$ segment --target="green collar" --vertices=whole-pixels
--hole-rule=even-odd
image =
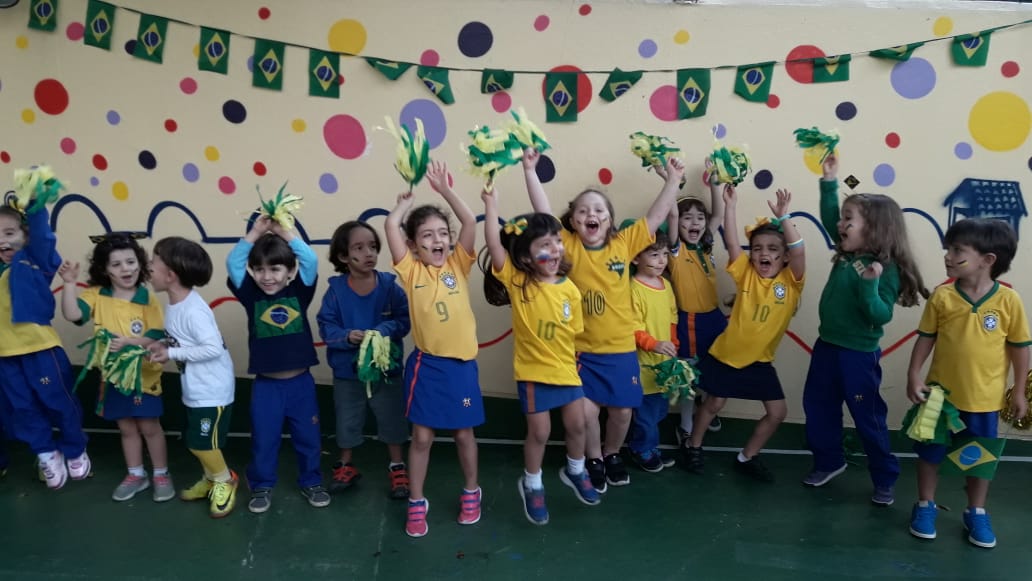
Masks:
[[[992,297],[998,290],[1000,285],[998,281],[994,281],[994,283],[990,290],[979,300],[976,302],[972,301],[961,289],[956,281],[954,281],[953,285],[958,294],[972,306],[971,312],[977,312],[978,308]]]
[[[149,304],[149,292],[145,287],[139,286],[136,291],[130,302],[137,304],[145,305]],[[111,287],[102,287],[99,292],[100,296],[113,297],[113,291]]]

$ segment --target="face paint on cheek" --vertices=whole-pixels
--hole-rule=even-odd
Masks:
[[[963,267],[968,265],[968,261],[967,260],[963,260],[956,265],[956,267]]]
[[[553,259],[553,257],[550,253],[546,252],[541,252],[535,256],[536,263],[542,264],[546,263]]]
[[[847,231],[853,228],[855,226],[852,224],[847,224],[845,228],[846,232]]]

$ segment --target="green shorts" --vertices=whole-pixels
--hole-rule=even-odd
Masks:
[[[229,429],[232,409],[232,403],[226,406],[214,407],[190,408],[186,410],[187,423],[184,435],[188,449],[197,450],[217,450],[225,446]]]

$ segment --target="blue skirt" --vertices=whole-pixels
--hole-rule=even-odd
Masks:
[[[102,382],[96,408],[97,415],[104,419],[113,421],[126,418],[160,418],[163,414],[163,401],[161,397],[145,393],[138,397],[124,394],[106,383]]]
[[[699,370],[702,377],[708,377],[705,390],[708,394],[716,397],[760,401],[785,400],[784,393],[775,369],[770,362],[756,362],[740,369],[727,365],[708,353],[699,361]]]
[[[465,361],[452,358],[434,356],[416,349],[407,358],[404,375],[405,416],[414,424],[436,429],[454,430],[474,427],[483,424],[485,418],[482,398],[478,380],[478,367],[475,360]]]
[[[585,396],[593,402],[601,406],[635,408],[641,404],[643,395],[640,379],[640,369],[636,352],[596,354],[583,352],[577,354],[578,372],[580,376]]]
[[[554,385],[541,383],[517,381],[518,393],[523,413],[528,414],[543,412],[560,407],[584,397],[584,392],[581,386]]]

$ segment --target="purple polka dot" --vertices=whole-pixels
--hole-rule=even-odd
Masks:
[[[185,163],[182,169],[182,174],[185,180],[192,183],[198,181],[200,176],[198,167],[192,163]]]
[[[138,155],[138,162],[144,169],[151,170],[155,169],[157,165],[156,159],[152,152],[146,150],[142,150]]]
[[[121,120],[120,114],[116,111],[112,110],[109,110],[106,115],[107,122],[111,125],[118,125]]]
[[[727,131],[725,125],[718,123],[713,128],[713,133],[715,138],[719,139],[723,139],[726,135]]]
[[[98,178],[94,177],[91,177],[89,181],[90,185],[94,187],[95,187],[99,186],[100,182]]]
[[[895,173],[894,169],[891,165],[882,163],[878,165],[874,170],[873,174],[873,178],[876,184],[883,187],[891,186],[895,179]]]
[[[773,180],[773,174],[768,170],[765,169],[758,172],[754,175],[754,185],[761,190],[769,188],[772,184]]]
[[[225,119],[230,122],[235,124],[239,124],[245,121],[247,116],[247,111],[245,106],[237,100],[226,100],[222,107],[222,112]]]
[[[934,68],[927,60],[913,56],[910,60],[900,62],[893,66],[890,76],[891,85],[898,94],[907,99],[918,99],[927,95],[934,89],[936,82],[936,73]]]
[[[404,106],[400,113],[399,122],[414,131],[416,127],[415,119],[421,119],[428,144],[431,150],[444,142],[447,131],[447,124],[443,113],[437,102],[425,99],[417,99],[411,101]]]
[[[965,142],[960,142],[955,145],[954,149],[954,153],[957,158],[962,160],[966,160],[972,157],[973,153],[973,150],[970,144]]]
[[[841,103],[836,107],[835,114],[838,119],[845,121],[853,119],[857,113],[857,109],[854,103],[847,101]]]
[[[658,46],[652,39],[646,39],[639,44],[638,51],[640,56],[644,58],[651,58],[658,52]]]
[[[134,55],[136,45],[137,41],[134,39],[129,39],[124,45],[124,49],[126,53],[130,55]]]
[[[545,155],[541,155],[536,168],[536,172],[541,183],[547,183],[551,181],[555,178],[556,170],[553,162],[549,156]]]
[[[319,186],[322,191],[327,194],[332,194],[338,192],[338,182],[335,176],[330,173],[323,173],[319,179]]]
[[[473,58],[482,56],[488,52],[492,46],[493,42],[493,34],[490,28],[485,24],[481,22],[473,21],[464,25],[460,31],[458,37],[458,48],[465,56]]]
[[[248,72],[252,72],[253,74],[254,64],[254,60],[253,55],[247,58],[246,64]]]

